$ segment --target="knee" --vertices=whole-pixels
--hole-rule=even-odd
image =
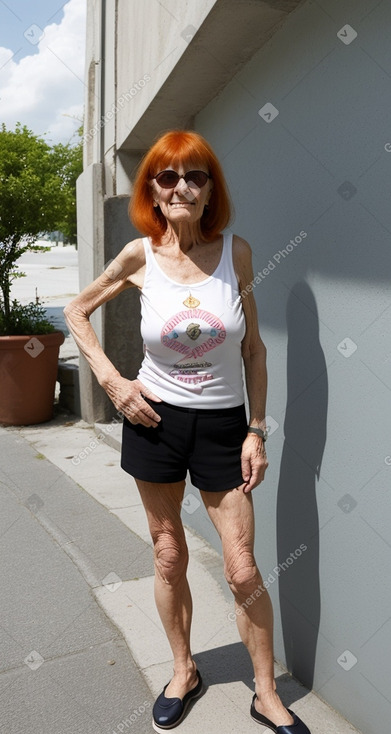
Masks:
[[[154,555],[155,569],[164,583],[174,585],[180,581],[186,573],[188,562],[188,550],[187,545],[184,539],[180,541],[173,536],[160,535],[154,545]]]
[[[225,566],[225,577],[233,593],[243,598],[250,597],[258,587],[260,580],[260,575],[253,554],[245,552],[227,560]]]

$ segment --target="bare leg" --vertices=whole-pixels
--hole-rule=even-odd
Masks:
[[[275,689],[273,643],[273,610],[268,592],[264,589],[261,575],[258,569],[253,555],[254,537],[254,518],[252,496],[239,490],[231,490],[227,492],[201,492],[207,511],[222,540],[226,579],[234,595],[237,624],[240,635],[249,652],[254,667],[256,699],[255,708],[278,726],[293,724],[293,719],[282,703]]]
[[[197,684],[196,665],[192,657],[190,647],[190,632],[192,616],[192,599],[186,575],[188,560],[188,550],[180,514],[185,485],[185,481],[169,484],[157,484],[136,480],[137,485],[146,511],[151,535],[154,545],[155,575],[155,602],[174,657],[174,674],[165,693],[166,697],[177,697],[181,698]]]

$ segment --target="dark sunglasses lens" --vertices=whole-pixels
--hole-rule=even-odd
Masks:
[[[155,177],[158,184],[163,188],[170,188],[175,187],[178,182],[179,178],[178,174],[173,171],[163,171]]]
[[[205,172],[201,171],[191,171],[185,174],[185,180],[187,184],[193,182],[196,186],[200,188],[204,186],[208,180],[208,176]]]
[[[158,184],[163,188],[174,188],[177,184],[180,178],[180,176],[174,171],[163,171],[155,177]],[[190,171],[185,174],[184,178],[187,184],[191,185],[193,183],[196,187],[200,188],[205,185],[209,177],[204,171]]]

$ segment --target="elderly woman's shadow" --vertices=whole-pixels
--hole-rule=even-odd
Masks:
[[[277,691],[286,706],[306,695],[306,687],[312,690],[320,615],[319,562],[319,527],[316,497],[316,481],[319,475],[325,443],[328,394],[328,384],[325,357],[319,341],[319,323],[316,303],[312,291],[306,282],[302,281],[293,286],[287,302],[288,356],[287,361],[287,402],[284,426],[284,443],[281,460],[277,502],[277,555],[280,566],[279,581],[280,608],[287,669],[295,677],[285,674],[276,677]],[[247,650],[242,643],[233,643],[193,655],[208,680],[214,684],[243,681],[250,689],[254,690],[253,671]]]
[[[279,594],[282,630],[287,670],[311,690],[313,687],[315,661],[320,619],[319,546],[319,525],[316,494],[316,482],[319,476],[326,438],[326,427],[328,396],[328,384],[326,362],[319,338],[319,321],[316,303],[312,290],[305,281],[300,281],[292,288],[287,303],[288,352],[287,357],[287,402],[284,426],[284,442],[281,460],[277,502],[277,550],[279,569]]]

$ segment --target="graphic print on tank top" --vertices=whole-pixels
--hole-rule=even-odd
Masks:
[[[234,407],[244,402],[242,371],[241,346],[245,331],[245,321],[232,256],[232,234],[224,234],[223,245],[220,261],[214,272],[200,282],[185,284],[174,281],[161,269],[154,255],[149,238],[143,238],[146,260],[146,270],[141,296],[141,333],[144,344],[144,358],[137,376],[141,383],[167,403],[197,408],[224,407]]]
[[[213,365],[205,356],[212,350],[224,342],[226,335],[225,327],[220,318],[209,312],[199,308],[192,308],[178,312],[164,324],[161,333],[161,341],[163,345],[177,352],[178,356],[182,355],[173,366],[169,373],[171,377],[185,384],[198,384],[213,379],[213,374],[209,369]],[[199,300],[190,295],[183,304],[193,303],[199,305]]]

